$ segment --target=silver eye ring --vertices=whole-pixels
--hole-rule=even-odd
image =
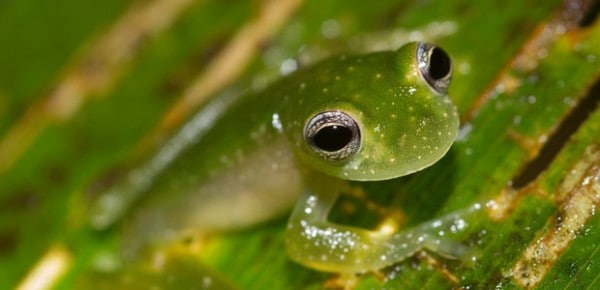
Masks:
[[[444,95],[451,81],[452,75],[452,66],[450,58],[446,52],[440,48],[430,43],[419,43],[416,52],[417,61],[420,72],[421,75],[433,91],[441,95]]]
[[[361,138],[360,129],[357,123],[352,117],[345,113],[340,111],[326,111],[315,114],[306,124],[304,130],[304,137],[310,149],[316,154],[329,161],[341,161],[349,158],[353,156],[359,151],[361,144]]]

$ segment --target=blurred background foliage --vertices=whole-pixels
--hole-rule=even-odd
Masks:
[[[409,226],[481,201],[493,206],[482,216],[466,218],[470,227],[457,238],[483,251],[483,257],[472,266],[424,252],[379,273],[359,276],[358,289],[469,288],[476,289],[534,287],[560,289],[598,288],[600,220],[594,214],[600,192],[600,112],[596,106],[599,97],[600,25],[596,19],[599,1],[572,0],[524,1],[337,1],[283,0],[279,1],[143,0],[134,1],[0,0],[0,256],[0,288],[22,287],[38,263],[56,255],[65,263],[51,287],[88,289],[161,287],[165,288],[320,289],[334,276],[313,271],[290,262],[282,246],[286,216],[245,230],[203,239],[200,251],[185,249],[170,254],[159,270],[148,263],[118,264],[114,258],[119,228],[97,233],[86,226],[85,216],[90,196],[99,180],[114,179],[129,161],[145,154],[207,98],[262,89],[272,80],[298,66],[304,66],[335,53],[392,49],[409,40],[427,40],[441,45],[453,58],[455,71],[450,93],[463,118],[460,138],[446,157],[432,168],[399,180],[361,184],[373,202],[402,211]],[[334,219],[357,225],[372,223],[373,215],[363,215],[359,200],[342,200],[356,209],[354,213],[338,208]]]

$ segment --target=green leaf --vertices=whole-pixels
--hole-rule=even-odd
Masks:
[[[598,1],[582,1],[584,9],[567,5],[572,1],[473,1],[450,1],[353,1],[305,1],[279,25],[256,41],[256,50],[250,50],[249,59],[228,67],[233,76],[206,96],[257,89],[278,76],[283,61],[296,58],[303,65],[337,52],[370,50],[382,43],[396,43],[419,37],[437,43],[451,54],[455,71],[450,93],[463,117],[462,135],[445,158],[427,170],[400,179],[371,183],[352,183],[366,192],[369,200],[405,217],[407,227],[477,203],[495,205],[476,215],[464,215],[469,228],[456,234],[456,240],[480,249],[483,254],[472,266],[425,251],[380,272],[358,276],[356,289],[520,288],[596,288],[600,271],[597,261],[600,221],[595,214],[600,188],[600,110],[596,109],[600,92],[600,24],[596,19]],[[131,42],[125,58],[118,58],[119,47],[102,51],[102,42],[131,13],[139,12],[161,0],[135,2],[58,0],[53,2],[8,0],[0,3],[0,39],[4,46],[0,58],[0,267],[0,288],[11,288],[31,277],[38,264],[57,254],[66,264],[54,285],[59,288],[97,288],[200,287],[254,289],[320,289],[335,276],[299,266],[288,259],[282,242],[287,216],[240,231],[221,234],[176,251],[131,264],[121,264],[114,251],[118,246],[119,228],[97,233],[83,226],[91,187],[114,169],[144,153],[141,144],[174,104],[196,84],[196,79],[242,32],[263,17],[262,10],[277,1],[172,1],[147,21],[164,27],[135,35],[139,22],[126,22],[123,27],[134,34],[115,43]],[[380,218],[351,197],[342,200],[332,216],[336,221],[363,226],[374,226]],[[64,102],[49,102],[69,76],[76,76],[76,89],[84,92]],[[180,3],[182,11],[169,10]]]

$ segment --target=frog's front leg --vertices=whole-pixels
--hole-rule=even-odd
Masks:
[[[480,211],[480,206],[473,206],[469,208],[441,218],[429,221],[415,227],[396,233],[380,232],[332,223],[327,220],[329,212],[340,195],[339,191],[318,192],[310,192],[306,191],[295,207],[288,225],[286,236],[286,245],[290,258],[299,263],[318,270],[339,273],[359,273],[378,270],[403,260],[424,248],[435,252],[441,255],[460,259],[468,263],[472,263],[478,255],[477,249],[471,248],[457,242],[446,239],[439,236],[451,231],[456,232],[465,228],[464,215],[469,215]]]

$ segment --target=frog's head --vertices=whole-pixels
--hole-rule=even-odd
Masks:
[[[343,56],[320,64],[304,72],[308,74],[299,85],[300,89],[298,106],[292,106],[287,115],[297,122],[291,122],[288,131],[297,148],[298,157],[318,170],[341,178],[353,180],[381,180],[403,176],[430,166],[445,154],[455,139],[459,124],[457,112],[446,93],[452,74],[451,62],[447,54],[440,48],[427,43],[409,43],[394,52],[375,53],[363,56]]]

